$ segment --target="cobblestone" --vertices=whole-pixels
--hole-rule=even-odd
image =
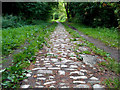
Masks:
[[[37,60],[35,64],[33,65],[32,72],[27,74],[27,75],[29,78],[33,78],[33,82],[31,79],[26,79],[22,81],[27,84],[23,85],[21,85],[21,88],[29,88],[30,86],[34,88],[72,88],[92,88],[90,87],[97,88],[101,88],[104,86],[101,86],[100,82],[98,77],[94,76],[94,72],[93,74],[90,69],[95,70],[97,69],[94,67],[94,63],[96,63],[96,56],[89,55],[83,54],[85,55],[81,54],[82,58],[83,56],[83,61],[77,61],[77,56],[73,50],[75,45],[75,43],[80,44],[83,42],[79,41],[79,38],[76,38],[77,41],[72,41],[69,39],[73,39],[69,33],[64,29],[63,25],[62,25],[59,23],[55,31],[51,34],[50,39],[50,40],[48,43],[50,47],[49,48],[45,46],[44,47],[48,52],[41,56],[37,56],[36,59]],[[78,52],[88,50],[88,48],[84,47],[78,47],[80,48],[76,51]],[[95,68],[91,69],[93,68],[86,68],[90,66],[93,67]],[[39,53],[44,53],[40,51],[39,51]],[[87,65],[89,66],[86,66]]]

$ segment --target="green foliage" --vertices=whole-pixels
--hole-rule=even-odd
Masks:
[[[114,88],[119,90],[120,88],[120,83],[119,78],[115,78],[113,79],[109,78],[109,79],[104,80],[104,85],[105,83],[108,87],[109,88]]]
[[[81,56],[77,56],[77,60],[83,61],[83,57]]]
[[[66,18],[66,13],[65,9],[64,4],[63,2],[58,2],[58,4],[57,8],[53,8],[53,12],[52,10],[53,14],[53,21],[57,21],[55,20],[62,22],[64,22],[65,21],[67,17]]]
[[[2,87],[5,88],[9,88],[7,87],[12,88],[18,88],[19,84],[19,82],[26,78],[26,73],[29,71],[21,69],[24,67],[20,66],[20,64],[16,64],[16,66],[11,66],[10,68],[6,68],[4,72],[2,74]]]
[[[59,19],[59,18],[58,14],[55,14],[54,16],[55,20]]]
[[[35,19],[38,20],[36,19],[43,20],[47,20],[51,14],[52,9],[53,7],[57,7],[57,4],[59,3],[55,2],[50,3],[52,2],[12,2],[14,3],[10,2],[11,3],[7,2],[3,2],[5,3],[2,3],[3,10],[3,14],[12,14],[18,16],[18,15],[24,17],[24,20],[30,20],[31,21]],[[8,9],[9,7],[9,11]]]
[[[57,7],[58,3],[56,2],[32,2],[33,3],[29,2],[23,2],[25,3],[21,2],[3,2],[2,5],[3,10],[2,15],[3,13],[2,18],[3,18],[2,21],[2,28],[7,28],[12,27],[10,28],[19,27],[25,25],[37,25],[41,23],[42,21],[46,21],[49,20],[53,12],[52,13],[53,9],[53,8]]]
[[[84,46],[86,44],[82,43],[81,44],[77,44],[77,46]]]
[[[39,3],[22,3],[21,8],[20,6],[21,10],[25,9],[24,13],[23,14],[22,12],[23,16],[31,18],[35,17],[33,18],[37,19],[42,20],[47,20],[50,14],[50,10],[53,9],[49,6],[52,6],[48,4],[50,3],[41,2],[37,2]],[[20,2],[19,4],[21,4]],[[26,15],[26,13],[27,13],[27,14]]]
[[[23,32],[22,35],[27,36],[27,41],[31,44],[29,44],[25,47],[24,47],[22,52],[13,55],[14,59],[13,60],[12,66],[9,66],[11,67],[5,69],[5,71],[1,74],[3,75],[2,82],[2,87],[5,88],[19,88],[20,84],[20,80],[21,81],[26,78],[26,75],[27,71],[23,69],[27,67],[30,65],[30,62],[35,61],[36,57],[36,52],[44,46],[42,45],[46,43],[45,38],[46,36],[47,38],[54,29],[55,29],[56,25],[57,24],[52,25],[50,28],[44,29],[46,26],[47,25],[51,24],[49,23],[43,23],[43,24],[36,26],[32,26],[17,28],[14,30],[18,29],[17,30],[15,33],[10,30],[5,30],[3,31],[7,31],[3,33],[5,34],[9,32],[9,31],[12,32],[12,35],[10,34],[9,36],[9,34],[3,37],[5,38],[2,38],[7,40],[8,35],[10,38],[10,35],[13,36],[17,36],[16,32],[21,32],[22,29],[24,29],[29,32],[23,34]],[[12,39],[13,38],[9,39],[9,43],[12,40],[14,40],[14,38]],[[6,47],[6,50],[10,48],[8,47]],[[22,38],[19,35],[19,38],[16,39]],[[19,43],[20,42],[23,40],[20,39]],[[8,43],[4,43],[4,45],[6,44]],[[31,32],[32,30],[32,34]]]
[[[87,50],[80,53],[84,54],[91,54],[91,52]]]
[[[92,43],[89,42],[82,37],[80,35],[80,40],[85,42],[83,43],[85,44],[80,44],[77,46],[81,45],[79,46],[88,46],[90,49],[91,47],[91,49],[94,53],[103,57],[106,61],[107,62],[102,62],[100,63],[101,67],[103,64],[105,66],[110,70],[116,73],[117,74],[119,74],[120,72],[119,65],[120,67],[120,62],[118,62],[110,57],[108,53],[98,48]],[[64,25],[65,27],[68,32],[70,32],[70,33],[74,38],[78,38],[75,36],[77,32],[68,27],[65,23]],[[87,53],[89,53],[88,50]],[[85,50],[85,52],[86,52],[86,51]],[[81,53],[81,52],[80,51],[80,53]]]
[[[9,29],[3,29],[2,34],[2,54],[5,55],[9,55],[14,50],[21,46],[21,45],[25,43],[29,43],[31,44],[32,39],[36,39],[36,33],[37,33],[41,32],[41,36],[40,34],[38,38],[37,36],[38,41],[37,40],[37,45],[39,45],[39,49],[42,44],[43,43],[45,42],[44,38],[44,34],[46,33],[47,34],[45,31],[44,33],[43,30],[46,26],[50,24],[51,23],[47,23],[43,22],[45,23],[41,23],[41,25],[36,26],[38,25],[30,26],[25,26],[17,28]],[[41,42],[38,42],[39,40]],[[34,43],[36,43],[35,41]]]
[[[2,28],[5,29],[9,28],[7,29],[11,28],[15,28],[24,26],[33,25],[41,25],[39,24],[44,23],[44,21],[42,20],[28,19],[23,18],[25,17],[19,16],[13,16],[12,14],[10,15],[5,14],[7,15],[3,15],[2,20]]]
[[[11,15],[5,15],[4,17],[3,15],[2,22],[2,28],[15,27],[19,27],[25,25],[25,22],[20,18],[22,17],[19,17]]]
[[[74,23],[69,23],[70,25],[74,27],[81,32],[82,32],[87,35],[96,39],[99,39],[100,40],[107,45],[111,46],[112,47],[116,47],[117,49],[118,45],[118,40],[119,36],[118,38],[118,33],[117,29],[113,28],[107,29],[109,28],[103,28],[97,27],[99,28],[93,28],[85,26],[80,24]]]
[[[92,44],[84,40],[85,42],[86,44],[87,42],[86,46],[90,47],[94,53],[99,55],[103,57],[107,62],[101,62],[100,65],[105,66],[110,70],[113,71],[118,74],[119,73],[120,73],[119,67],[120,63],[111,58],[108,53],[98,48]]]
[[[22,44],[25,43],[26,40],[31,37],[34,37],[35,33],[36,33],[35,28],[37,29],[36,26],[25,26],[23,27],[11,29],[3,29],[2,35],[3,33],[2,38],[2,45],[3,45],[2,49],[3,55],[9,55],[7,54],[11,53],[12,50],[14,50]]]
[[[115,28],[118,24],[117,18],[118,18],[116,14],[114,12],[116,9],[110,5],[108,4],[110,3],[103,3],[97,2],[93,3],[93,2],[86,3],[85,1],[85,3],[79,2],[81,3],[76,2],[78,3],[74,2],[71,2],[67,5],[69,5],[68,7],[70,16],[70,20],[68,21],[74,21],[80,23],[80,22],[85,24],[88,25],[92,26],[93,27],[101,26],[110,27],[115,26]],[[74,19],[76,20],[73,20]]]

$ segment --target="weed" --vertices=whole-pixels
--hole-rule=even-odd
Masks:
[[[87,35],[96,39],[99,39],[100,40],[107,45],[111,46],[112,47],[116,47],[117,49],[118,45],[118,34],[117,29],[113,29],[103,28],[93,28],[84,26],[84,29],[83,26],[75,23],[76,24],[72,23],[68,23],[78,29],[81,33],[82,32]]]
[[[82,54],[91,54],[91,52],[87,50],[85,51],[83,51]]]
[[[61,57],[59,60],[62,61]]]
[[[54,55],[53,58],[58,58],[58,56],[56,55]]]
[[[54,56],[54,54],[49,54],[48,52],[47,56]]]
[[[104,82],[104,85],[105,83],[108,87],[109,88],[115,88],[119,90],[120,90],[120,83],[119,78],[114,78],[113,81],[110,77],[108,80],[107,78]]]
[[[116,74],[120,73],[119,65],[120,65],[120,62],[118,62],[111,58],[108,53],[96,47],[93,43],[90,43],[82,37],[80,37],[80,39],[81,41],[84,41],[84,44],[78,44],[78,46],[87,46],[92,49],[92,50],[95,54],[97,54],[103,57],[104,59],[107,60],[107,63],[105,64],[105,62],[103,62],[97,65],[103,65],[106,66],[108,69],[114,71]],[[65,27],[68,32],[71,32],[72,37],[76,38],[76,36],[75,36],[77,32],[73,30],[66,25],[64,24]],[[82,52],[79,52],[79,54],[82,54]],[[90,53],[90,52],[87,52],[87,53]],[[100,36],[100,35],[97,35]],[[89,30],[88,30],[89,31]],[[106,36],[107,37],[107,36]],[[86,51],[85,51],[86,52]]]
[[[77,56],[77,60],[83,61],[83,57],[81,56]]]
[[[105,66],[106,64],[106,62],[102,61],[100,64],[100,65]]]
[[[85,46],[85,44],[83,43],[79,44],[76,45],[78,46]]]
[[[51,31],[52,32],[55,28],[56,24],[55,24],[45,31],[41,30],[46,26],[41,24],[41,26],[33,26],[27,27],[29,30],[28,31],[22,30],[28,33],[23,33],[21,32],[21,28],[16,30],[15,31],[19,34],[15,34],[14,31],[13,33],[11,28],[11,31],[7,30],[9,31],[6,30],[6,33],[11,32],[12,32],[12,33],[10,37],[9,35],[8,37],[12,38],[8,41],[10,41],[9,45],[7,44],[9,43],[6,43],[8,40],[6,35],[5,37],[4,35],[4,40],[2,41],[7,41],[3,43],[5,44],[4,45],[8,45],[8,46],[5,47],[5,46],[3,48],[6,48],[2,50],[6,50],[10,51],[7,49],[14,50],[10,47],[13,47],[10,43],[13,43],[12,41],[14,41],[14,37],[18,37],[17,38],[19,42],[18,42],[16,43],[17,39],[14,43],[14,44],[18,44],[17,43],[20,45],[21,43],[20,42],[24,42],[26,40],[23,39],[27,39],[30,44],[24,48],[22,49],[25,49],[21,52],[17,54],[13,55],[14,59],[12,65],[3,72],[3,76],[2,81],[3,81],[2,86],[4,88],[18,88],[20,86],[19,83],[22,80],[26,78],[26,76],[25,76],[27,72],[27,71],[23,69],[27,67],[30,65],[30,61],[34,62],[36,57],[36,52],[38,52],[38,50],[42,48],[44,43],[46,43],[45,38],[43,37],[48,37]],[[37,31],[38,29],[40,30],[41,33],[40,33]],[[23,35],[19,35],[20,31]],[[36,27],[39,28],[37,29],[33,29]],[[32,30],[30,30],[31,27]],[[22,41],[20,40],[24,40],[24,41]],[[6,53],[9,54],[9,52]],[[50,32],[48,33],[45,32]],[[23,37],[22,39],[20,38]]]
[[[75,39],[74,37],[73,41],[77,41],[76,37]]]
[[[104,71],[104,68],[102,67],[99,68],[101,69],[99,70]]]

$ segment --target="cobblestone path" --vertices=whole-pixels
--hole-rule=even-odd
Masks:
[[[32,68],[30,73],[27,74],[28,79],[25,79],[22,84],[21,87],[22,88],[104,88],[104,87],[101,83],[99,77],[96,77],[92,71],[96,70],[97,69],[88,62],[78,61],[77,58],[76,54],[73,51],[73,49],[75,45],[75,43],[83,43],[79,41],[72,41],[69,39],[73,39],[70,35],[65,29],[63,25],[59,23],[55,30],[50,37],[50,41],[48,42],[50,45],[50,47],[45,47],[47,53],[42,55],[42,51],[39,52],[41,55],[37,56],[36,61]],[[83,54],[84,59],[89,60],[84,56]],[[86,48],[79,48],[82,49],[88,49]],[[89,59],[93,58],[94,57],[89,57]]]

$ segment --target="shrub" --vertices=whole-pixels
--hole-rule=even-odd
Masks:
[[[2,17],[2,28],[6,28],[10,27],[14,28],[15,27],[19,27],[25,25],[25,22],[23,21],[21,17],[17,16],[10,15],[6,15]]]
[[[118,22],[117,20],[118,16],[114,13],[117,7],[114,7],[112,6],[108,3],[98,3],[100,2],[96,3],[91,2],[89,3],[84,3],[82,2],[78,3],[74,2],[70,2],[69,6],[68,6],[70,18],[71,19],[67,21],[70,21],[79,22],[77,23],[81,22],[86,25],[89,25],[93,27],[101,26],[104,27],[104,26],[107,27],[116,27],[118,26]]]

